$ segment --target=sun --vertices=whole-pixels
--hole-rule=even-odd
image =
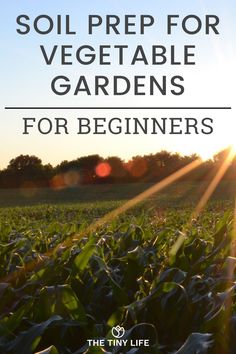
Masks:
[[[236,140],[235,136],[236,126],[236,119],[231,115],[225,118],[217,116],[214,123],[214,130],[212,134],[206,137],[206,136],[202,137],[198,137],[200,142],[195,149],[199,154],[203,158],[201,159],[205,160],[211,159],[216,155],[222,151],[230,151],[230,155],[236,156]]]
[[[236,154],[236,140],[234,143],[230,144],[229,148],[231,152],[231,153],[234,157]]]

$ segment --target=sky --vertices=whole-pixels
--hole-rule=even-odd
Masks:
[[[235,141],[235,62],[236,56],[235,43],[236,25],[234,19],[236,5],[233,0],[226,1],[214,0],[205,1],[171,0],[164,2],[157,0],[142,1],[136,0],[122,0],[114,2],[106,0],[89,0],[85,2],[72,0],[52,2],[45,0],[14,0],[7,2],[3,2],[0,14],[1,28],[1,39],[0,44],[1,54],[0,137],[1,145],[0,168],[6,167],[10,159],[22,154],[33,154],[41,158],[43,162],[55,165],[63,160],[69,160],[82,156],[97,153],[105,157],[115,155],[127,160],[132,156],[154,153],[163,149],[184,154],[198,153],[205,158],[209,157],[217,151]],[[87,118],[92,122],[94,117],[110,119],[119,117],[124,123],[125,118],[183,118],[195,118],[199,121],[204,118],[212,118],[214,130],[210,135],[199,134],[187,135],[152,134],[130,135],[125,134],[77,135],[77,118]],[[134,75],[145,75],[147,86],[149,76],[162,77],[167,76],[168,84],[171,76],[180,75],[184,77],[185,93],[179,96],[172,95],[168,86],[168,94],[164,96],[158,93],[151,97],[146,86],[147,95],[137,96],[131,93],[123,96],[114,96],[110,87],[109,96],[93,94],[95,75],[107,76],[111,81],[114,75],[126,76],[132,82]],[[116,53],[111,49],[111,66],[100,66],[97,61],[90,65],[82,65],[77,62],[75,54],[77,48],[83,45],[91,45],[97,50],[100,44],[112,46],[121,44],[129,46],[125,58],[125,66],[118,65]],[[232,107],[231,110],[120,110],[5,110],[5,108],[13,106],[102,106],[164,107],[177,106],[217,106]],[[36,124],[30,131],[29,135],[23,135],[23,118],[35,118],[36,122],[42,118],[48,118],[55,124],[55,117],[67,119],[70,134],[57,135],[53,134],[43,135],[38,132]],[[66,14],[70,15],[71,26],[77,35],[57,35],[55,26],[49,35],[36,34],[32,25],[36,17],[45,14],[51,17],[56,25],[57,15],[61,15],[64,24]],[[141,63],[131,67],[130,59],[137,45],[142,45],[150,58],[150,49],[152,45],[166,45],[168,61],[165,65],[154,66]],[[44,46],[48,53],[56,45],[72,45],[71,49],[73,65],[61,65],[59,51],[52,65],[46,65],[40,50],[40,45]],[[183,45],[195,45],[195,66],[170,66],[170,45],[176,45],[176,58],[183,61]],[[197,35],[187,35],[181,28],[182,19],[191,13],[202,19],[202,29]],[[51,82],[57,75],[63,75],[69,78],[72,89],[67,95],[59,96],[54,94],[51,89]],[[205,34],[205,18],[206,14],[219,16],[220,20],[218,27],[220,34]],[[119,35],[105,33],[106,15],[116,15],[120,17]],[[19,35],[16,30],[19,26],[16,22],[16,17],[23,14],[29,16],[30,33],[26,35]],[[76,84],[82,74],[86,77],[92,92],[91,97],[83,93],[73,95]],[[152,15],[155,19],[155,24],[146,30],[144,35],[139,34],[140,15]],[[124,15],[135,15],[135,35],[124,35]],[[103,20],[102,25],[94,29],[93,35],[88,34],[88,15],[100,15]],[[174,29],[171,36],[166,34],[166,19],[169,14],[179,15],[178,24]],[[42,21],[40,25],[44,29],[47,23]],[[189,27],[193,26],[195,22],[189,22]]]

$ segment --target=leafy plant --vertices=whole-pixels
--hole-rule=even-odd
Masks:
[[[146,205],[142,205],[117,219],[105,224],[95,232],[86,233],[86,227],[115,206],[111,204],[59,206],[55,207],[43,206],[27,208],[1,209],[0,214],[0,223],[2,232],[0,242],[0,272],[1,276],[0,291],[1,298],[0,333],[0,353],[9,354],[41,354],[117,353],[190,354],[234,354],[236,350],[235,334],[236,328],[235,275],[234,271],[236,260],[231,251],[236,246],[232,238],[232,213],[225,203],[226,214],[222,212],[222,207],[215,202],[197,220],[193,220],[182,245],[174,257],[170,259],[170,251],[181,233],[191,214],[191,207],[170,208],[157,212],[155,205],[148,209]],[[146,338],[150,340],[150,347],[142,348],[128,346],[123,348],[109,346],[88,348],[88,339],[103,339],[107,341],[111,336],[111,328],[118,325],[124,327],[126,331],[124,339],[131,340]],[[84,237],[78,239],[75,235],[79,232],[83,232]]]

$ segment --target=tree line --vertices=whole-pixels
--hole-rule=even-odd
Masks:
[[[198,156],[195,154],[184,156],[178,153],[173,153],[163,150],[154,154],[150,154],[142,156],[135,156],[126,162],[116,156],[104,158],[96,154],[82,157],[69,161],[66,160],[54,167],[50,164],[43,164],[41,159],[33,155],[20,155],[10,161],[7,167],[0,171],[0,188],[48,187],[56,188],[71,187],[83,184],[116,183],[149,182],[155,182],[159,181],[195,160]],[[228,155],[230,150],[226,149],[215,155],[212,159],[202,162],[201,166],[182,178],[185,180],[197,181],[211,179]],[[236,158],[234,157],[223,179],[231,180],[236,179]]]

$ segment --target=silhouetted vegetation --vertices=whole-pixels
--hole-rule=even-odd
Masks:
[[[156,153],[142,156],[135,156],[126,162],[118,157],[114,156],[103,158],[97,154],[88,156],[80,157],[71,161],[63,161],[54,167],[50,164],[43,165],[41,158],[31,155],[20,155],[10,161],[6,169],[0,171],[0,188],[50,187],[55,188],[73,187],[77,185],[91,184],[112,183],[152,182],[157,182],[174,172],[194,161],[198,156],[195,154],[188,156],[183,156],[178,153],[173,153],[166,151],[161,151]],[[202,163],[200,167],[182,178],[183,180],[198,181],[208,180],[212,178],[223,162],[226,158],[230,150],[227,149],[215,155],[213,158]],[[223,180],[232,180],[236,179],[236,158],[234,158],[231,163],[228,170],[225,175]]]

